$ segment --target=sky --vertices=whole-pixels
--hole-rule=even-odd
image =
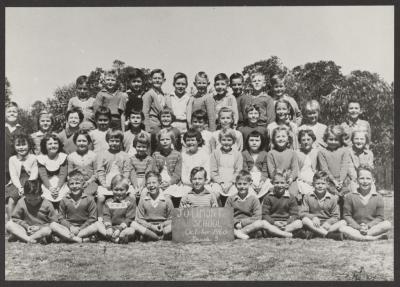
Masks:
[[[342,73],[347,74],[354,70],[366,70],[377,73],[390,84],[394,77],[394,9],[390,6],[336,7],[195,7],[141,8],[137,7],[109,8],[6,8],[6,76],[11,83],[12,99],[25,108],[37,101],[51,97],[57,87],[74,82],[78,76],[87,74],[98,66],[110,70],[113,60],[118,59],[133,67],[160,68],[166,72],[165,91],[172,91],[172,77],[177,72],[187,73],[191,84],[196,72],[203,70],[212,78],[218,73],[225,72],[228,76],[234,72],[241,72],[244,66],[266,59],[274,55],[279,57],[287,68],[322,60],[332,60],[342,68]]]

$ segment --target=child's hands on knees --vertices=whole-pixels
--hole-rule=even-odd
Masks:
[[[41,228],[38,226],[32,225],[34,226],[29,226],[27,230],[27,233],[29,236],[33,234],[39,230]]]
[[[329,230],[331,226],[329,223],[325,222],[326,223],[323,223],[321,227],[328,231],[329,231]]]
[[[73,235],[77,235],[79,233],[80,229],[79,228],[75,226],[71,226],[69,230],[70,230],[70,231]]]
[[[113,233],[113,229],[110,227],[106,229],[106,237],[110,239],[112,237]]]
[[[318,227],[316,228],[320,227],[320,219],[318,217],[314,217],[312,220],[313,223],[315,227]]]
[[[361,226],[360,233],[363,235],[367,235],[368,231],[369,228],[367,227],[369,226],[364,223],[361,223],[360,226]]]
[[[237,222],[234,226],[235,229],[242,229],[242,225],[241,222]]]
[[[122,230],[127,228],[127,224],[123,222],[123,223],[120,224],[120,226]]]
[[[55,199],[58,197],[59,192],[60,188],[58,187],[50,187],[51,196]]]

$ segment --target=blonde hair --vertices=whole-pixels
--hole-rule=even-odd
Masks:
[[[236,137],[235,130],[234,130],[230,128],[225,128],[227,129],[222,129],[219,134],[218,139],[220,143],[223,137],[228,137],[232,139],[233,141],[233,143],[235,143],[237,139]]]

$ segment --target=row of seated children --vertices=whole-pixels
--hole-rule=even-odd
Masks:
[[[278,126],[274,131],[272,137],[273,149],[267,153],[264,149],[264,137],[257,131],[251,131],[246,140],[246,150],[241,154],[235,146],[237,131],[228,128],[220,131],[218,135],[219,148],[214,148],[210,156],[208,147],[202,148],[205,141],[201,133],[195,129],[190,129],[183,136],[183,147],[182,154],[175,150],[177,140],[173,131],[164,128],[157,135],[158,147],[151,158],[149,153],[150,145],[150,136],[142,131],[132,141],[132,148],[136,152],[132,155],[123,151],[121,146],[126,139],[120,130],[107,130],[105,138],[108,149],[97,153],[89,149],[95,140],[87,132],[80,130],[74,134],[72,140],[78,150],[68,155],[63,152],[61,140],[57,135],[48,133],[42,139],[40,145],[41,153],[36,157],[29,153],[32,146],[30,139],[22,134],[15,136],[13,145],[18,154],[10,158],[10,168],[11,182],[7,187],[10,200],[9,209],[11,209],[22,192],[23,181],[28,178],[33,179],[39,175],[43,183],[44,196],[54,202],[58,202],[68,191],[65,181],[68,171],[78,168],[85,171],[87,180],[85,186],[87,194],[98,196],[98,206],[100,215],[106,195],[111,196],[110,183],[114,174],[121,173],[130,179],[131,187],[130,193],[135,192],[139,196],[144,186],[143,182],[144,174],[152,169],[162,173],[163,183],[162,187],[167,195],[180,198],[190,189],[189,171],[195,166],[204,166],[211,176],[210,187],[218,197],[225,197],[237,191],[233,183],[236,175],[243,168],[251,172],[253,179],[252,189],[261,199],[271,186],[270,179],[275,169],[290,169],[290,191],[300,200],[303,195],[311,192],[312,177],[316,170],[325,170],[330,178],[330,193],[342,195],[344,178],[349,177],[355,184],[355,169],[361,164],[372,164],[373,160],[372,153],[365,149],[369,139],[364,131],[354,131],[352,137],[353,144],[351,148],[339,148],[342,140],[341,129],[337,127],[328,127],[324,136],[327,148],[321,149],[312,148],[316,138],[312,130],[301,130],[299,134],[300,150],[296,151],[290,148],[291,135],[285,127]]]
[[[10,220],[5,226],[12,238],[31,243],[55,241],[78,242],[97,241],[97,235],[116,243],[127,243],[135,239],[152,240],[170,239],[172,233],[171,224],[173,204],[169,198],[164,196],[161,190],[162,179],[159,173],[151,171],[146,174],[145,179],[148,192],[140,200],[138,205],[128,196],[129,180],[121,175],[115,175],[111,182],[113,197],[107,200],[104,209],[104,222],[96,221],[96,206],[93,198],[84,193],[84,176],[78,169],[69,173],[68,182],[70,193],[61,200],[58,214],[52,204],[41,196],[41,184],[37,181],[26,181],[24,188],[24,196],[19,200]],[[336,198],[328,192],[328,175],[322,171],[318,171],[313,178],[314,191],[305,197],[300,209],[295,199],[288,191],[288,177],[286,171],[276,170],[272,178],[274,187],[260,203],[256,196],[252,195],[249,191],[252,180],[250,173],[244,170],[240,171],[235,180],[238,193],[227,198],[226,208],[234,208],[234,233],[236,238],[245,239],[252,237],[260,230],[267,236],[290,238],[294,236],[301,238],[325,237],[342,240],[343,238],[364,241],[387,239],[387,233],[391,228],[391,223],[384,219],[384,204],[382,196],[377,193],[373,186],[374,179],[372,169],[362,166],[357,171],[358,189],[344,196],[344,217],[341,221]],[[195,167],[191,172],[192,189],[181,201],[180,208],[199,207],[218,207],[217,201],[213,193],[205,188],[207,173],[203,167]]]

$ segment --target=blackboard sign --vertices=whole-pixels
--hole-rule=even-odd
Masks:
[[[172,225],[172,240],[175,242],[182,242],[186,243],[193,242],[215,242],[230,241],[234,240],[233,225],[233,208],[229,208],[193,207],[195,208],[183,208],[179,209],[177,208],[173,210]]]

